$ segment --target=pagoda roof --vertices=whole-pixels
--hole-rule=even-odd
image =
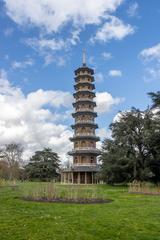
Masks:
[[[75,75],[76,75],[80,72],[82,71],[83,72],[87,71],[88,72],[92,75],[94,74],[94,70],[86,66],[81,66],[83,67],[79,67],[79,68],[75,70]]]
[[[95,97],[95,92],[87,90],[80,90],[74,93],[73,94],[74,97],[79,94],[93,94],[91,95]]]
[[[82,149],[74,149],[71,151],[67,153],[72,156],[77,155],[87,155],[85,154],[89,155],[92,155],[97,156],[101,154],[100,150],[99,150],[95,148],[96,149],[92,148],[84,149],[86,148]]]
[[[98,136],[94,135],[75,135],[72,137],[70,137],[70,141],[74,141],[73,142],[77,140],[86,139],[90,139],[96,141],[100,141],[100,138]]]
[[[82,123],[78,122],[80,123],[76,123],[72,125],[71,126],[72,129],[75,129],[75,127],[80,126],[91,126],[95,128],[95,129],[99,127],[98,126],[96,123],[92,123],[86,122],[87,123],[83,122]]]
[[[91,106],[96,106],[96,102],[93,101],[88,99],[89,100],[83,99],[85,100],[80,99],[82,100],[78,100],[75,102],[73,104],[74,107],[80,104],[82,104],[87,103],[93,105]]]
[[[84,166],[80,165],[82,166],[74,165],[69,168],[63,169],[62,172],[96,172],[100,171],[100,167],[97,165],[95,165],[91,166],[93,165],[88,166],[82,165]]]
[[[79,79],[82,78],[80,79],[88,78],[88,76],[91,80],[92,83],[94,80],[94,76],[87,74],[80,74],[82,75],[78,75],[74,77],[76,83],[77,82],[78,82]]]
[[[89,111],[85,110],[86,111],[79,111],[72,113],[72,116],[75,117],[79,115],[87,115],[85,114],[90,115],[91,115],[95,117],[97,117],[97,113],[93,111]]]
[[[74,85],[75,90],[76,90],[78,86],[91,86],[93,90],[94,88],[95,90],[95,85],[93,83],[89,82],[79,82]]]

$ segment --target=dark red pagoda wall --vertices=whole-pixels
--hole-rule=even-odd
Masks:
[[[78,92],[80,90],[92,90],[92,86],[87,86],[83,85],[85,86],[81,85],[83,86],[78,86],[77,88]]]
[[[93,121],[94,119],[94,117],[90,115],[79,115],[81,116],[77,116],[75,119],[75,122],[80,121],[90,120]]]
[[[87,82],[91,83],[92,81],[91,77],[79,77],[78,81],[76,82],[78,83],[83,82],[81,83],[86,82]]]
[[[79,93],[79,94],[75,99],[77,100],[82,98],[93,99],[93,96],[91,94],[87,93],[83,94],[85,93],[81,94],[83,93]]]
[[[96,142],[95,141],[85,140],[81,141],[83,140],[74,142],[74,148],[78,148],[76,147],[80,148],[81,146],[81,148],[86,147],[96,147]]]
[[[89,134],[95,134],[95,128],[91,127],[77,127],[75,130],[75,134],[84,134],[84,135],[88,133]]]
[[[83,156],[82,155],[80,156],[76,155],[78,156],[74,156],[73,159],[73,163],[76,164],[96,164],[97,159],[96,158],[95,156],[91,156],[87,155]]]
[[[80,104],[76,107],[76,111],[79,110],[79,112],[82,108],[82,110],[85,109],[92,110],[93,111],[94,110],[94,106],[91,104]]]

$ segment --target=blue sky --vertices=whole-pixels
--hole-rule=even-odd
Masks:
[[[66,153],[72,146],[68,139],[73,134],[70,125],[73,121],[70,114],[73,110],[71,106],[74,80],[74,70],[82,65],[82,49],[85,48],[87,53],[87,65],[95,69],[95,80],[97,94],[98,116],[97,121],[101,130],[97,132],[102,138],[110,135],[108,128],[119,110],[124,111],[134,106],[144,110],[150,102],[147,93],[153,91],[158,91],[160,82],[160,33],[159,29],[160,17],[160,0],[154,0],[150,1],[142,0],[137,1],[127,0],[61,0],[57,1],[53,0],[40,1],[32,0],[0,0],[0,102],[1,111],[0,122],[0,133],[1,137],[0,144],[8,143],[12,141],[22,142],[25,148],[25,155],[26,159],[36,150],[44,146],[50,146],[60,154],[62,161],[67,159]]]

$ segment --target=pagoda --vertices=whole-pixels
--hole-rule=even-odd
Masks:
[[[95,118],[97,117],[97,113],[94,110],[96,104],[94,100],[95,96],[95,92],[93,90],[95,89],[94,80],[94,70],[90,68],[86,65],[86,54],[83,50],[83,56],[82,67],[78,68],[75,72],[75,84],[74,86],[75,92],[73,95],[75,100],[74,101],[73,106],[75,110],[72,115],[74,119],[74,124],[71,126],[74,131],[74,135],[70,139],[74,144],[73,150],[68,153],[71,156],[73,156],[73,164],[71,167],[63,169],[61,173],[61,183],[84,184],[93,184],[97,183],[96,177],[96,173],[97,173],[99,169],[97,163],[97,156],[100,155],[100,151],[96,147],[96,142],[100,140],[98,136],[96,136],[95,131],[99,126],[95,123]]]

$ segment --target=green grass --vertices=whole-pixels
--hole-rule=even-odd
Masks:
[[[113,202],[104,204],[73,204],[28,202],[19,198],[21,195],[21,189],[27,188],[32,185],[33,188],[35,183],[24,183],[18,188],[4,187],[0,187],[0,240],[81,240],[143,240],[160,240],[160,196],[154,196],[129,194],[127,188],[121,187],[113,187],[102,185],[97,186],[100,191],[103,191],[106,197],[113,200]]]

